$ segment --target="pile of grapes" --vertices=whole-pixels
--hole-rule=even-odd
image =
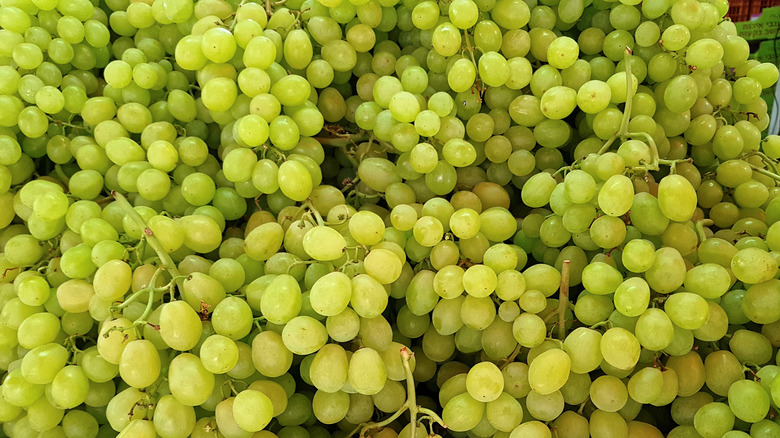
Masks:
[[[779,80],[777,66],[748,59],[750,48],[726,16],[728,0],[240,0],[0,0],[0,437],[247,438],[443,437],[498,438],[780,438],[780,136],[762,134],[770,122],[763,94]]]

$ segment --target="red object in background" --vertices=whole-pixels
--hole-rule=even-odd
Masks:
[[[748,21],[755,16],[760,15],[762,10],[768,7],[780,5],[780,0],[729,0],[729,9],[727,15],[733,22]]]

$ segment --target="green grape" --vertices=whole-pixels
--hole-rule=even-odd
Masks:
[[[122,352],[119,363],[119,373],[123,380],[129,385],[136,388],[144,388],[149,386],[155,382],[160,376],[161,366],[160,357],[154,345],[149,340],[143,339],[140,339],[129,342]]]
[[[293,353],[301,355],[305,355],[313,353],[320,349],[326,343],[328,338],[325,326],[313,318],[306,316],[297,316],[288,322],[282,331],[282,335],[285,346]]]
[[[621,313],[626,316],[633,317],[640,316],[647,308],[649,304],[650,294],[650,289],[646,282],[640,277],[633,277],[625,280],[617,288],[614,294],[614,298],[615,308]]]
[[[761,365],[770,361],[772,356],[770,343],[762,334],[743,330],[739,330],[734,333],[729,343],[732,351],[737,359],[743,362],[747,361]]]
[[[624,280],[619,271],[607,263],[601,262],[592,262],[583,269],[582,274],[582,281],[583,285],[588,292],[599,295],[604,295],[614,293]]]
[[[640,350],[640,345],[637,339],[631,332],[619,327],[613,327],[605,332],[600,343],[600,348],[605,361],[616,368],[623,369],[628,369],[634,366],[638,361]]]
[[[388,297],[384,287],[379,282],[369,275],[365,274],[360,274],[352,279],[352,296],[350,302],[353,309],[363,318],[371,318],[380,315],[384,310],[388,301]]]
[[[25,381],[33,385],[41,385],[51,383],[57,374],[67,363],[67,351],[60,345],[53,343],[49,343],[33,348],[21,363],[20,371]]]
[[[659,184],[658,193],[659,206],[661,210],[669,219],[682,222],[691,218],[696,205],[696,198],[695,191],[688,180],[680,175],[669,175],[663,178]]]
[[[491,51],[484,54],[478,61],[478,68],[480,77],[488,86],[495,87],[499,87],[505,84],[509,79],[511,70],[509,62],[504,57],[504,56],[494,51]]]
[[[518,344],[531,348],[539,345],[544,341],[546,333],[546,327],[542,318],[532,313],[521,313],[513,322],[513,335]]]
[[[577,328],[570,333],[566,338],[563,345],[564,349],[571,358],[571,370],[575,373],[587,373],[597,368],[603,360],[599,346],[601,338],[601,334],[595,330],[584,328]]]
[[[546,395],[554,393],[560,389],[565,384],[570,372],[571,366],[571,360],[568,354],[564,350],[553,348],[542,353],[531,361],[529,367],[529,380],[532,390],[542,395]]]
[[[349,394],[340,391],[331,393],[321,391],[317,391],[314,396],[312,406],[314,414],[321,423],[328,424],[333,424],[342,420],[346,415],[349,409]]]
[[[47,312],[32,314],[24,320],[19,326],[17,333],[17,338],[19,345],[27,349],[31,350],[35,348],[55,341],[57,335],[60,329],[60,320],[54,315]],[[34,326],[37,330],[31,330]]]
[[[612,175],[604,184],[598,194],[598,200],[599,206],[607,215],[615,217],[621,216],[629,211],[634,201],[634,189],[633,184],[630,179],[622,175]]]
[[[291,67],[298,70],[306,68],[309,64],[312,58],[313,50],[311,42],[308,33],[300,29],[294,29],[287,34],[284,43],[284,58]]]
[[[579,47],[576,41],[568,37],[559,37],[552,41],[547,48],[547,59],[549,64],[558,69],[562,70],[567,68],[574,64],[578,57],[579,53]]]
[[[77,365],[68,365],[60,370],[51,382],[49,391],[53,404],[64,409],[71,409],[83,403],[87,396],[89,389],[89,381],[82,368]]]
[[[563,86],[553,86],[544,91],[540,100],[542,114],[551,119],[562,119],[569,115],[577,107],[577,91],[571,88]]]
[[[532,390],[526,398],[526,408],[529,414],[534,418],[544,421],[550,421],[557,417],[563,412],[564,404],[563,396],[559,390],[550,394],[544,395]]]
[[[348,374],[348,359],[345,350],[336,344],[326,344],[316,354],[310,368],[309,373],[313,383],[316,388],[323,391],[336,392],[347,382]]]
[[[709,354],[705,359],[704,365],[706,374],[706,386],[716,394],[726,396],[729,388],[732,383],[742,379],[741,365],[738,359],[729,351],[721,350]]]
[[[346,275],[340,272],[333,272],[327,274],[319,279],[311,289],[310,300],[312,306],[317,313],[326,316],[332,316],[337,315],[343,311],[349,303],[352,293],[350,280]]]
[[[726,293],[731,285],[731,278],[727,270],[721,266],[714,263],[706,263],[695,267],[687,272],[684,285],[687,290],[701,295],[706,298],[716,298]]]
[[[597,408],[605,412],[617,412],[627,403],[629,395],[628,390],[623,382],[616,377],[608,375],[597,377],[592,383],[589,391],[591,400]]]
[[[607,108],[612,99],[611,94],[611,88],[604,82],[596,80],[590,80],[582,85],[577,92],[576,102],[578,107],[583,111],[589,114],[597,114]]]
[[[439,6],[436,2],[428,1],[417,3],[412,12],[412,20],[415,27],[421,30],[425,30],[432,29],[437,23],[438,18],[440,14]]]
[[[447,22],[438,25],[433,32],[432,39],[433,49],[442,56],[448,57],[454,55],[459,49],[461,45],[461,38],[459,30],[454,24]]]
[[[639,317],[636,323],[635,334],[641,345],[650,350],[657,351],[662,350],[670,346],[674,340],[674,326],[670,316],[665,312],[655,308],[651,308],[644,311]]]
[[[533,208],[542,207],[548,203],[553,190],[557,184],[553,178],[549,173],[543,172],[533,176],[526,182],[524,186],[526,189],[521,192],[522,199],[524,204]]]
[[[759,383],[751,380],[739,380],[730,386],[728,392],[728,405],[735,417],[743,421],[754,423],[759,421],[765,417],[769,409],[769,396]]]
[[[390,251],[383,249],[377,249],[369,251],[364,260],[364,265],[367,274],[372,276],[383,284],[391,284],[399,278],[402,272],[403,265],[403,261]]]
[[[664,30],[661,36],[663,47],[671,51],[676,51],[685,47],[688,43],[691,37],[689,28],[681,24],[674,24]]]
[[[543,422],[533,420],[521,424],[512,431],[509,438],[529,437],[530,438],[551,438],[552,436],[550,429]]]
[[[283,274],[276,277],[268,286],[264,294],[261,303],[261,310],[264,316],[271,322],[279,324],[285,324],[300,313],[302,302],[300,287],[293,277],[287,274]]]
[[[166,436],[180,436],[189,434],[193,431],[196,421],[196,416],[193,408],[182,404],[175,399],[172,395],[164,395],[157,402],[152,420],[157,433]],[[78,411],[69,411],[72,412],[80,412]]]
[[[442,417],[450,429],[457,431],[467,431],[473,428],[479,423],[483,416],[485,411],[485,403],[476,400],[466,392],[464,392],[453,397],[447,402],[442,411]]]
[[[704,38],[694,42],[687,48],[686,55],[686,63],[694,66],[700,69],[712,68],[723,58],[724,49],[718,41],[708,38]]]
[[[522,421],[523,411],[522,407],[518,401],[509,394],[504,392],[495,400],[488,403],[485,407],[485,415],[492,426],[498,430],[505,432],[510,432],[516,428]]]
[[[679,292],[670,296],[665,303],[665,311],[673,323],[681,328],[689,330],[694,330],[703,326],[706,322],[709,315],[709,308],[705,300],[701,296],[688,292]]]
[[[370,348],[363,348],[353,353],[349,363],[348,380],[351,386],[359,393],[366,395],[372,395],[378,393],[384,387],[387,376],[387,369],[378,352]]]
[[[172,349],[180,351],[186,351],[192,349],[200,341],[201,327],[201,322],[197,313],[185,301],[173,301],[162,306],[160,317],[160,334],[165,343]]]
[[[469,90],[474,84],[477,72],[477,68],[472,61],[465,58],[460,58],[453,63],[447,74],[447,80],[451,90],[459,93]]]
[[[730,266],[733,273],[740,281],[751,284],[761,283],[769,280],[776,276],[777,268],[777,261],[769,253],[762,249],[758,248],[745,248],[736,253],[732,259]]]
[[[334,229],[324,226],[318,226],[307,231],[303,238],[303,248],[310,256],[317,260],[324,261],[330,261],[338,259],[342,254],[346,245],[345,238]]]

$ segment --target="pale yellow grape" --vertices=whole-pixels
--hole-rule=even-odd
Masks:
[[[180,351],[186,351],[192,349],[200,341],[201,333],[201,322],[200,318],[193,308],[184,301],[179,300],[168,303],[161,306],[160,322],[160,328],[159,332],[163,340],[170,348]]]
[[[359,211],[349,219],[349,229],[352,236],[359,243],[365,245],[373,245],[379,243],[384,235],[385,227],[381,217],[375,213],[368,211]]]
[[[325,344],[316,354],[309,370],[309,374],[313,384],[317,389],[329,392],[335,392],[342,388],[347,381],[349,361],[346,351],[339,344]]]
[[[232,405],[232,413],[235,421],[242,429],[253,432],[259,431],[266,427],[273,417],[273,406],[271,400],[264,393],[250,389],[246,389],[236,395]]]
[[[543,423],[539,421],[533,420],[521,424],[513,430],[509,436],[509,438],[552,438],[552,434],[549,428]]]
[[[485,409],[485,403],[476,400],[467,392],[456,395],[450,399],[443,408],[442,413],[442,418],[451,430],[458,432],[464,432],[474,428],[478,425],[483,417]]]
[[[143,339],[138,339],[127,344],[122,353],[119,364],[119,372],[122,380],[132,387],[143,388],[150,386],[158,379],[161,369],[161,364],[160,357],[154,345],[149,340]]]
[[[121,260],[111,260],[99,267],[96,272],[92,283],[95,290],[95,294],[109,301],[116,301],[123,297],[126,292],[130,289],[132,273],[132,269],[128,264]]]
[[[246,237],[244,241],[244,248],[248,256],[257,261],[265,261],[273,255],[278,252],[281,247],[284,237],[284,230],[277,222],[269,222],[254,228]]]
[[[325,326],[312,317],[301,315],[292,319],[286,324],[282,332],[282,337],[285,347],[293,353],[299,355],[308,355],[317,352],[328,340],[328,334]]]
[[[567,381],[571,368],[571,358],[564,350],[553,348],[542,353],[533,359],[529,365],[529,382],[533,390],[543,395],[550,394],[560,389]]]
[[[342,312],[348,305],[352,296],[352,287],[350,278],[345,274],[339,271],[326,274],[322,277],[312,286],[309,298],[312,308],[321,315],[326,316],[333,316]]]
[[[403,263],[396,254],[391,251],[386,249],[379,248],[377,249],[372,249],[366,256],[364,260],[364,265],[366,272],[382,284],[390,284],[397,280],[402,273]]]
[[[656,308],[648,308],[641,314],[636,322],[635,335],[640,344],[645,348],[652,351],[658,351],[663,350],[670,346],[674,339],[675,328],[667,313],[660,309]]]
[[[495,290],[497,283],[497,277],[495,271],[487,266],[478,264],[469,267],[465,272],[463,276],[463,285],[466,292],[470,295],[478,298],[487,297]]]
[[[578,327],[568,334],[563,344],[563,348],[567,353],[571,359],[571,371],[575,373],[587,373],[594,370],[599,367],[603,359],[600,349],[601,333],[595,330],[583,327]]]
[[[336,230],[326,226],[317,226],[307,231],[303,238],[303,248],[312,258],[322,261],[330,261],[335,260],[342,256],[346,246],[346,239]]]
[[[479,362],[473,366],[468,372],[466,382],[466,387],[469,395],[476,400],[483,402],[489,402],[497,399],[503,391],[504,385],[504,379],[499,368],[491,362]]]
[[[122,330],[132,326],[132,322],[125,318],[118,318],[105,321],[100,328],[97,345],[98,350],[103,358],[110,363],[119,364],[122,352],[126,346],[137,338],[134,330]]]
[[[618,217],[627,213],[633,204],[634,192],[634,186],[631,180],[622,174],[612,175],[603,185],[598,193],[598,203],[603,212],[610,216]]]
[[[605,332],[601,340],[600,347],[604,360],[613,366],[620,369],[629,369],[635,365],[639,359],[641,347],[635,336],[627,330],[619,327],[613,327]]]
[[[699,295],[688,292],[677,292],[668,297],[664,304],[664,310],[674,324],[681,328],[689,330],[694,330],[701,327],[706,323],[709,316],[709,307],[706,300]]]
[[[366,347],[355,351],[350,359],[349,364],[348,379],[349,383],[358,393],[366,395],[372,395],[378,393],[385,386],[385,382],[387,378],[387,369],[380,355],[376,350]]]

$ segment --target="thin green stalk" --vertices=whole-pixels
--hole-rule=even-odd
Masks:
[[[163,272],[163,268],[158,268],[152,276],[147,287],[141,289],[132,294],[132,295],[116,306],[115,307],[118,311],[126,307],[137,299],[145,293],[152,293],[158,290],[153,287],[159,277],[159,275]],[[165,290],[165,288],[158,288],[162,290]]]
[[[703,227],[713,225],[714,222],[710,219],[703,219],[696,222],[695,227],[699,239],[699,243],[703,243],[707,238],[706,234]]]
[[[624,106],[624,110],[619,131],[608,140],[597,153],[599,156],[608,151],[611,146],[617,138],[623,139],[629,135],[628,131],[631,115],[632,103],[634,94],[630,60],[632,53],[630,48],[626,47],[624,58],[625,62],[626,84],[626,101]]]
[[[183,277],[179,272],[177,267],[167,252],[163,248],[159,241],[155,236],[153,232],[147,225],[142,216],[138,213],[121,193],[113,190],[112,195],[116,201],[127,215],[143,229],[144,233],[144,238],[156,253],[159,258],[163,268],[170,273],[179,289],[183,290]]]
[[[626,93],[626,101],[624,107],[624,111],[620,129],[620,136],[623,137],[627,134],[631,115],[633,96],[634,95],[633,84],[631,69],[631,58],[632,52],[630,48],[626,47],[624,57],[625,63],[626,85],[627,88]]]
[[[559,294],[559,303],[557,311],[558,319],[558,338],[562,341],[566,338],[565,317],[569,302],[569,290],[570,268],[570,260],[563,260],[563,265],[561,271],[561,280]]]
[[[780,181],[780,175],[774,173],[751,164],[750,165],[751,169],[756,172],[763,175],[767,176],[777,181]]]
[[[617,133],[616,135],[614,135],[608,140],[607,141],[597,153],[597,155],[601,155],[607,152],[611,146],[618,137]]]
[[[367,432],[373,429],[378,429],[387,426],[400,417],[404,412],[408,410],[410,414],[410,438],[416,438],[417,420],[418,413],[426,416],[433,422],[437,423],[444,428],[447,428],[440,416],[431,410],[417,405],[415,383],[410,364],[410,361],[414,353],[405,346],[400,351],[405,372],[407,387],[407,400],[401,408],[389,417],[379,422],[365,423],[358,426],[347,436],[350,437],[359,432],[361,437],[364,437]]]

